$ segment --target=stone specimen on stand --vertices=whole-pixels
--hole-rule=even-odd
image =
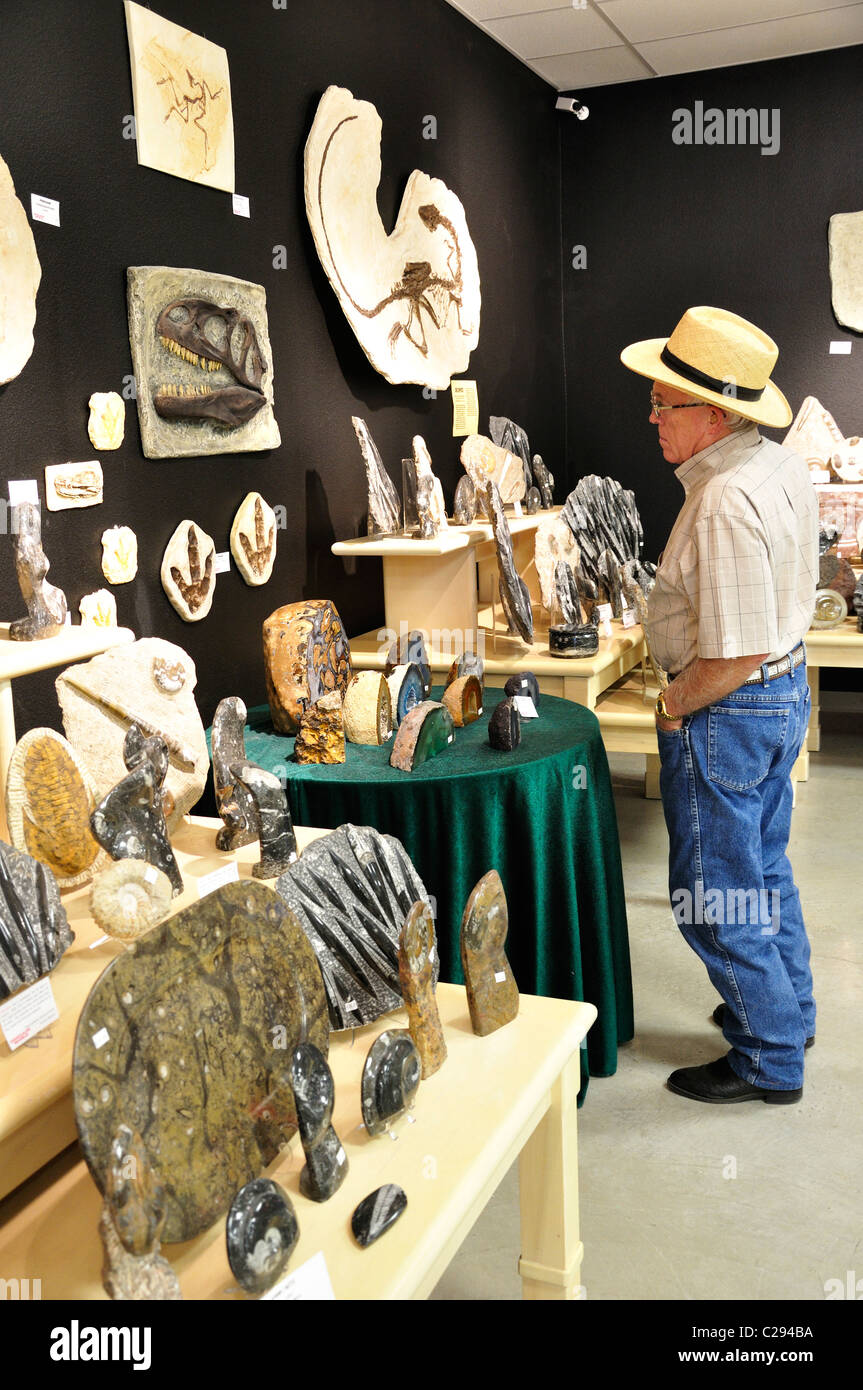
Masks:
[[[852,599],[853,612],[857,615],[857,625],[858,631],[863,632],[863,574],[857,582]]]
[[[372,1137],[382,1134],[394,1120],[412,1107],[421,1078],[421,1062],[419,1053],[407,1029],[391,1029],[380,1034],[370,1047],[364,1065],[361,1082],[361,1101],[363,1120],[367,1133]]]
[[[379,452],[367,424],[361,417],[352,416],[352,423],[360,446],[366,469],[368,492],[368,508],[367,529],[368,535],[388,535],[398,533],[401,529],[401,507],[396,489],[385,469]]]
[[[407,1199],[405,1192],[398,1184],[388,1183],[372,1192],[357,1205],[351,1217],[351,1227],[354,1238],[362,1248],[367,1248],[393,1226],[406,1209]]]
[[[68,463],[45,466],[45,484],[46,504],[49,511],[76,509],[102,504],[103,498],[103,477],[101,465],[97,460],[80,463]]]
[[[582,613],[576,578],[572,568],[563,560],[557,560],[554,572],[554,594],[553,605],[549,612],[554,616],[559,616],[565,624],[576,624],[581,621]]]
[[[489,744],[498,751],[513,751],[521,742],[521,721],[519,713],[512,698],[508,697],[500,702],[493,711],[489,721]]]
[[[532,468],[534,479],[540,490],[542,506],[545,510],[554,506],[553,490],[554,486],[554,478],[540,455],[534,455],[532,461]]]
[[[231,1270],[241,1288],[251,1295],[259,1296],[275,1285],[287,1267],[299,1239],[299,1226],[291,1199],[281,1186],[272,1179],[259,1177],[247,1182],[233,1198],[226,1221],[226,1247]]]
[[[421,435],[415,435],[413,439],[413,454],[417,480],[427,479],[430,492],[427,505],[435,528],[434,534],[448,527],[445,504],[441,483],[433,472],[431,458],[425,441]]]
[[[115,596],[105,589],[100,589],[82,597],[79,604],[79,610],[82,626],[117,627],[117,606]]]
[[[279,877],[297,858],[297,844],[285,788],[275,775],[254,763],[240,761],[230,764],[230,774],[238,785],[245,791],[251,803],[256,839],[260,841],[260,861],[253,866],[252,872],[255,877],[263,879]]]
[[[503,508],[500,494],[495,483],[491,481],[485,490],[486,506],[492,519],[499,574],[499,594],[510,632],[519,636],[526,645],[533,643],[533,616],[530,595],[526,584],[516,570],[510,529]]]
[[[81,1148],[98,1187],[104,1189],[112,1139],[120,1122],[147,1136],[147,1146],[166,1191],[165,1243],[192,1239],[226,1212],[240,1185],[262,1173],[297,1130],[287,1059],[300,1040],[313,1042],[326,1056],[330,1031],[320,967],[301,927],[282,899],[264,884],[246,878],[220,887],[156,926],[112,960],[95,983],[80,1015],[73,1058],[73,1097]]]
[[[388,677],[398,665],[413,664],[418,667],[422,679],[424,696],[427,698],[431,688],[431,671],[428,659],[423,632],[419,630],[414,630],[407,633],[403,632],[391,645],[383,673]]]
[[[58,635],[65,624],[67,613],[67,601],[64,592],[47,581],[46,577],[50,564],[42,547],[40,511],[38,505],[24,502],[11,507],[12,527],[15,538],[15,560],[18,583],[28,611],[28,617],[17,619],[10,624],[9,634],[10,640],[23,641],[43,639]]]
[[[177,1278],[170,1264],[160,1253],[160,1239],[165,1224],[166,1208],[165,1190],[151,1162],[151,1156],[139,1133],[125,1124],[119,1124],[111,1142],[99,1228],[103,1246],[102,1284],[110,1298],[119,1301],[181,1300],[182,1296]]]
[[[168,543],[163,556],[160,575],[163,588],[170,602],[183,620],[189,622],[201,621],[210,612],[216,587],[215,562],[215,544],[212,538],[192,521],[187,519],[179,524]]]
[[[478,503],[476,488],[471,477],[466,473],[457,483],[455,491],[453,511],[454,524],[463,525],[471,524],[476,518]]]
[[[461,925],[461,956],[472,1028],[477,1035],[486,1036],[514,1019],[518,1013],[520,995],[504,950],[508,929],[508,910],[503,886],[497,871],[491,870],[480,879],[468,898]]]
[[[528,494],[533,485],[530,448],[528,438],[524,429],[510,418],[491,415],[489,419],[489,434],[494,444],[521,459],[524,474],[525,494]]]
[[[595,591],[604,584],[603,574],[613,568],[632,558],[639,559],[643,538],[642,528],[633,492],[624,490],[613,478],[588,475],[581,479],[567,498],[561,516],[571,529],[580,549],[579,566],[583,580]],[[605,550],[610,552],[609,558],[602,565],[602,557]]]
[[[554,625],[549,628],[549,654],[556,657],[571,658],[587,657],[597,653],[599,641],[598,627],[594,624],[589,622],[582,624],[577,623]]]
[[[863,481],[863,441],[858,437],[846,438],[833,417],[815,397],[806,396],[787,434],[782,442],[784,447],[800,455],[806,462],[813,482],[829,482],[834,476],[841,481]]]
[[[412,905],[402,929],[399,945],[399,975],[402,994],[408,1014],[410,1035],[420,1056],[422,1080],[428,1078],[441,1067],[447,1056],[447,1050],[435,995],[435,973],[436,939],[433,916],[427,903],[421,901]]]
[[[314,599],[295,602],[276,609],[263,623],[263,638],[266,688],[275,732],[292,735],[296,733],[300,715],[305,707],[337,689],[343,697],[352,673],[349,645],[336,607],[329,599]]]
[[[135,532],[127,526],[109,528],[104,531],[101,538],[103,548],[102,561],[102,572],[108,582],[114,584],[127,583],[136,577],[138,564],[137,539]]]
[[[42,862],[0,841],[0,1000],[13,994],[23,985],[31,984],[51,971],[75,939],[61,902],[59,889],[52,873]]]
[[[485,499],[488,484],[494,482],[503,503],[513,503],[522,499],[526,493],[523,464],[520,458],[506,449],[501,449],[485,436],[471,435],[464,439],[460,452],[461,463],[470,477],[480,498]]]
[[[301,1041],[294,1051],[291,1062],[291,1077],[300,1136],[307,1163],[300,1174],[300,1191],[305,1197],[317,1202],[325,1202],[338,1190],[347,1174],[348,1162],[344,1148],[332,1124],[335,1089],[331,1071],[326,1060],[313,1044]]]
[[[483,689],[476,676],[469,674],[458,678],[447,686],[441,702],[449,712],[455,727],[460,728],[475,722],[483,712]]]
[[[347,825],[308,844],[299,860],[280,878],[275,888],[293,911],[320,962],[333,1030],[340,1030],[372,1022],[381,1015],[401,1007],[401,991],[398,970],[398,942],[405,918],[415,901],[429,902],[429,895],[400,842],[370,828]]]
[[[344,695],[343,714],[345,736],[351,743],[380,746],[391,737],[393,730],[393,715],[390,691],[385,676],[379,671],[367,670],[354,674],[348,684]]]
[[[534,515],[541,509],[541,495],[538,488],[532,486],[528,491],[525,502],[525,511],[527,515]]]
[[[831,588],[817,590],[813,616],[811,622],[811,627],[815,629],[829,629],[840,625],[848,615],[848,606],[843,596]]]
[[[137,939],[165,918],[171,910],[173,891],[171,882],[167,875],[145,860],[128,858],[115,861],[97,875],[91,887],[89,900],[91,914],[104,933],[125,943]]]
[[[847,604],[851,603],[857,581],[857,577],[849,562],[831,551],[821,555],[819,561],[819,576],[817,589],[831,588],[841,595]]]
[[[343,712],[343,701],[340,691],[335,690],[312,703],[307,705],[300,716],[294,747],[296,762],[303,764],[313,763],[333,765],[346,762],[346,749]]]
[[[407,712],[424,699],[426,693],[421,670],[414,662],[408,662],[394,667],[386,677],[391,699],[394,725],[396,727],[401,723]]]
[[[31,356],[34,345],[33,331],[36,318],[36,299],[41,277],[41,269],[29,220],[22,204],[16,195],[13,181],[9,168],[0,156],[0,288],[0,385],[17,377]]]
[[[128,773],[95,807],[89,820],[94,837],[113,859],[141,859],[161,870],[168,876],[175,896],[183,891],[183,880],[171,846],[162,801],[162,789],[168,765],[167,747],[158,735],[146,738],[134,723],[127,732],[123,752]]]
[[[16,744],[8,767],[6,783],[6,813],[10,839],[15,848],[38,859],[50,868],[59,886],[63,888],[75,887],[87,882],[105,859],[90,829],[90,815],[97,802],[88,769],[67,740],[50,728],[37,728],[28,732]]]
[[[558,599],[556,580],[556,567],[561,560],[572,572],[577,568],[580,550],[570,527],[562,517],[554,516],[545,518],[537,526],[534,544],[534,557],[544,609],[551,613]]]
[[[417,170],[410,174],[392,231],[388,235],[376,203],[381,174],[381,118],[372,103],[358,100],[345,88],[330,86],[321,98],[305,148],[304,179],[306,212],[320,261],[359,343],[374,367],[392,384],[415,383],[443,391],[449,388],[451,376],[463,373],[478,341],[481,299],[477,259],[460,200],[442,181]]]
[[[230,550],[238,570],[247,584],[251,586],[264,585],[271,577],[276,556],[277,540],[277,526],[275,513],[259,492],[249,492],[241,503],[235,515],[230,532]]]
[[[837,320],[841,325],[858,333],[863,332],[863,218],[863,212],[835,213],[829,218],[829,262],[833,310]]]
[[[116,392],[92,392],[88,403],[89,407],[88,434],[91,443],[98,452],[116,450],[123,443],[125,424],[125,404],[121,396]]]
[[[232,765],[246,763],[244,730],[247,712],[244,702],[238,697],[226,697],[218,704],[213,720],[211,734],[214,795],[218,812],[224,824],[216,834],[216,845],[219,850],[231,852],[258,839],[257,813],[253,797],[243,785],[232,774]]]
[[[132,266],[127,269],[129,335],[137,390],[136,397],[143,452],[146,458],[197,457],[274,449],[282,442],[273,411],[273,372],[267,320],[266,292],[262,285],[199,269],[158,266]]]
[[[538,681],[534,673],[530,671],[511,675],[507,680],[504,687],[505,695],[514,699],[518,697],[527,697],[533,702],[534,708],[538,711],[540,700],[540,690]]]
[[[482,657],[473,651],[467,650],[459,655],[450,667],[444,684],[448,686],[461,677],[467,675],[474,675],[482,686],[484,679],[484,662]]]
[[[124,775],[123,738],[133,722],[145,733],[162,737],[169,752],[163,799],[169,831],[175,829],[201,796],[207,780],[210,763],[204,728],[194,698],[197,669],[184,649],[161,639],[149,638],[111,649],[86,662],[66,668],[55,682],[67,738],[88,768],[98,797],[104,796]]]
[[[425,700],[408,711],[398,728],[389,761],[391,766],[407,772],[411,772],[446,749],[454,739],[452,716],[446,706],[438,702]]]

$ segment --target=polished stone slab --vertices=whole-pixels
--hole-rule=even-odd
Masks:
[[[395,1224],[407,1207],[407,1197],[402,1188],[396,1184],[386,1184],[370,1194],[360,1202],[353,1212],[351,1220],[352,1233],[358,1244],[364,1248],[368,1247]]]

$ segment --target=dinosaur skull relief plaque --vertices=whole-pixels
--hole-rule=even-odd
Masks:
[[[413,383],[447,390],[452,375],[464,372],[479,336],[480,286],[477,258],[460,200],[443,182],[416,170],[409,177],[393,231],[388,236],[377,207],[377,191],[381,176],[381,119],[372,103],[356,100],[348,90],[333,85],[322,96],[305,149],[305,196],[307,215],[321,262],[358,340],[373,366],[392,384]]]
[[[137,386],[137,400],[143,451],[148,458],[168,458],[273,449],[280,444],[279,430],[273,412],[273,376],[264,287],[232,277],[189,269],[139,266],[127,269],[130,339]]]

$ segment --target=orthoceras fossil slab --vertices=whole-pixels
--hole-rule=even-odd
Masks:
[[[387,235],[377,207],[377,190],[381,176],[381,119],[372,103],[356,100],[346,88],[328,87],[319,105],[305,149],[305,195],[307,215],[321,262],[356,336],[373,366],[391,383],[416,383],[447,390],[452,375],[463,372],[478,341],[481,297],[477,259],[460,199],[441,181],[416,170],[409,177],[393,232]]]

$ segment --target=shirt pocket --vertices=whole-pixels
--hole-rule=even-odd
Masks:
[[[728,789],[741,791],[751,789],[763,781],[770,771],[778,752],[784,746],[789,722],[788,706],[778,706],[773,709],[719,706],[710,707],[708,722],[708,776],[711,781]]]

